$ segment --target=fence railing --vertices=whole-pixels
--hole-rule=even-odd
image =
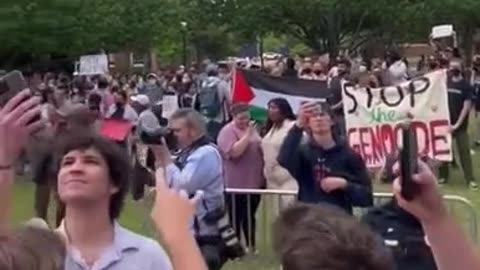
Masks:
[[[271,246],[271,226],[279,212],[291,203],[295,201],[297,194],[295,191],[276,190],[242,189],[227,189],[227,206],[232,222],[232,226],[236,229],[242,240],[251,252],[260,250],[261,254],[266,250],[270,250]],[[477,241],[478,226],[477,221],[477,215],[472,203],[466,199],[462,197],[454,195],[445,195],[444,197],[451,214],[457,218],[462,224],[474,241]],[[394,195],[390,193],[374,193],[374,205],[379,206],[389,201]],[[361,216],[369,210],[364,208],[354,209],[355,216]]]

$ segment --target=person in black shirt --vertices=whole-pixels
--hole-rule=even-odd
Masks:
[[[297,180],[299,187],[298,200],[307,203],[327,203],[341,208],[351,214],[353,206],[364,207],[371,206],[373,201],[371,182],[364,162],[359,154],[342,141],[335,138],[331,128],[334,124],[328,104],[311,103],[302,105],[296,123],[285,138],[278,157],[278,163],[283,167]],[[310,135],[304,140],[304,130]]]
[[[477,190],[478,186],[474,178],[471,155],[470,152],[470,141],[468,133],[468,126],[469,114],[472,104],[474,93],[474,89],[466,79],[462,76],[462,66],[460,62],[455,60],[450,63],[448,81],[448,94],[451,128],[452,135],[457,145],[460,159],[465,178],[471,189]],[[448,182],[449,172],[449,168],[447,163],[440,166],[440,184]]]
[[[332,109],[336,124],[336,128],[335,133],[339,136],[343,138],[345,137],[346,133],[345,118],[343,109],[342,90],[342,81],[347,80],[351,69],[351,65],[350,61],[344,58],[340,58],[337,64],[337,70],[338,74],[331,80],[329,88],[330,88],[331,96],[329,100]]]

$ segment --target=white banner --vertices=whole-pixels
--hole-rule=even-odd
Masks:
[[[108,56],[105,54],[101,54],[97,55],[91,55],[81,56],[80,59],[79,75],[96,75],[107,74],[109,70]]]
[[[447,92],[447,76],[445,71],[437,71],[395,86],[374,89],[366,88],[357,88],[351,84],[345,83],[342,91],[346,121],[347,137],[349,143],[363,158],[369,168],[381,167],[387,154],[396,152],[401,141],[401,129],[400,124],[408,119],[412,119],[412,124],[417,135],[419,154],[427,154],[432,159],[442,161],[451,161],[452,157],[451,143],[452,139],[449,129],[450,125]]]

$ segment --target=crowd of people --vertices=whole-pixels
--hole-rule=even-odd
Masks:
[[[0,269],[221,269],[227,260],[243,256],[243,241],[248,252],[256,253],[256,211],[262,199],[259,195],[225,193],[225,188],[244,189],[272,189],[298,192],[297,199],[282,197],[274,227],[274,247],[285,270],[328,269],[397,269],[480,269],[480,263],[476,249],[447,211],[436,184],[448,180],[448,164],[443,165],[437,178],[423,162],[414,178],[421,189],[414,201],[406,201],[400,194],[400,178],[393,182],[395,197],[386,205],[375,207],[360,221],[352,216],[354,207],[373,207],[372,180],[363,159],[345,141],[345,122],[342,106],[341,85],[346,79],[361,86],[376,87],[400,83],[412,77],[407,64],[397,53],[387,54],[385,62],[374,65],[365,60],[356,72],[347,58],[341,57],[331,64],[305,59],[300,64],[289,58],[271,70],[272,75],[302,79],[325,80],[332,94],[327,103],[304,103],[296,113],[285,98],[275,98],[268,102],[268,119],[266,123],[252,123],[248,104],[234,104],[230,90],[232,66],[209,63],[198,69],[179,68],[173,72],[160,72],[144,76],[100,76],[71,78],[67,75],[33,74],[29,88],[6,103],[0,110],[0,215],[3,230],[0,237]],[[470,188],[478,189],[474,178],[467,127],[475,95],[477,60],[470,75],[464,70],[460,60],[452,55],[430,59],[429,70],[446,67],[449,71],[448,91],[453,135],[458,146],[461,165]],[[26,157],[36,185],[34,208],[38,217],[45,221],[51,192],[57,199],[57,218],[54,232],[36,228],[49,226],[42,221],[16,229],[11,229],[9,215],[16,165],[22,162],[22,155]],[[129,231],[118,223],[128,190],[146,184],[156,186],[156,198],[151,215],[162,244]],[[101,135],[99,126],[106,119],[130,122],[135,150],[125,149],[125,141],[116,142]],[[166,95],[176,95],[179,109],[166,117],[163,113]],[[39,243],[51,246],[50,250],[40,247]],[[392,230],[405,230],[396,236]]]

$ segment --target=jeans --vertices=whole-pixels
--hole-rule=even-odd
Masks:
[[[468,130],[466,129],[456,131],[453,135],[453,139],[457,145],[460,161],[464,175],[464,177],[467,183],[476,182],[474,176],[473,171],[472,160],[470,150],[470,142]],[[441,179],[448,180],[449,176],[449,163],[444,163],[439,169],[439,175]]]
[[[241,239],[242,231],[245,238],[246,243],[247,247],[255,249],[256,245],[256,212],[260,202],[260,195],[234,194],[227,194],[226,197],[228,211],[231,223],[234,227],[238,238]]]

